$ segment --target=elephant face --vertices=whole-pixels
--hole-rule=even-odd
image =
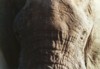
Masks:
[[[90,8],[91,10],[90,2],[87,0],[87,2],[83,1],[85,3],[82,4],[82,2],[80,0],[45,0],[47,1],[41,0],[28,0],[24,8],[19,13],[16,17],[14,25],[14,30],[17,38],[20,43],[21,47],[21,51],[20,60],[19,69],[86,69],[85,60],[85,49],[87,41],[93,26],[92,18],[90,18],[92,14]],[[79,4],[76,4],[77,1],[78,1]],[[84,5],[81,8],[81,4]]]

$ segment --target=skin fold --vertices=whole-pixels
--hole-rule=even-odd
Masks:
[[[18,69],[88,69],[87,66],[87,52],[86,54],[87,49],[90,45],[89,42],[92,43],[88,40],[91,35],[93,27],[93,18],[92,5],[91,7],[92,0],[27,0],[25,5],[22,9],[18,14],[13,25],[14,34],[15,34],[17,39],[20,44],[21,48],[20,56],[19,65]]]

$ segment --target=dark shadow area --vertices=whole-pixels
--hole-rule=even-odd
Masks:
[[[0,67],[2,66],[3,67],[7,67],[2,65],[4,65],[7,64],[9,68],[9,69],[13,69],[17,68],[18,64],[18,61],[20,49],[19,43],[17,42],[16,38],[13,33],[12,24],[13,26],[14,19],[17,14],[21,9],[24,5],[26,0],[0,0],[0,48],[2,52],[0,52],[1,53],[0,56],[1,56],[0,60],[1,60],[3,61],[0,61],[1,63],[0,62]],[[0,68],[0,69],[6,69],[4,68]],[[7,63],[4,62],[5,60],[6,62]]]

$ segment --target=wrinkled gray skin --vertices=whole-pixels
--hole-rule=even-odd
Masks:
[[[82,5],[86,4],[84,2],[78,5],[77,6],[74,2],[77,0],[27,0],[26,4],[16,17],[15,22],[13,26],[14,32],[21,46],[21,50],[19,66],[18,69],[86,69],[85,54],[85,49],[88,38],[91,32],[93,25],[92,20],[87,14],[89,13],[84,11],[84,6]],[[82,6],[80,9],[80,5]]]

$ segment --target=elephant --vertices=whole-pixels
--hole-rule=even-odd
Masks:
[[[93,36],[94,30],[93,32],[94,27],[95,17],[94,13],[94,9],[93,5],[94,1],[92,0],[45,0],[27,0],[24,7],[21,10],[17,15],[14,21],[13,28],[14,34],[16,37],[20,45],[20,51],[19,64],[18,69],[99,69],[97,68],[96,67],[96,63],[95,58],[92,57],[95,56],[92,49],[94,49],[93,44]]]
[[[1,41],[4,42],[3,51],[5,57],[9,67],[9,69],[16,69],[17,66],[18,68],[19,69],[100,69],[96,66],[98,65],[97,50],[93,44],[94,40],[93,36],[94,32],[94,24],[95,20],[94,7],[94,0],[45,0],[26,0],[25,4],[23,8],[22,4],[24,0],[22,2],[17,0],[16,1],[10,0],[5,0],[7,4],[6,5],[6,24],[7,24],[5,28],[7,33],[4,35],[7,35],[5,39]],[[17,6],[16,2],[22,3],[19,5],[19,3]],[[21,5],[21,7],[17,7],[20,6]]]

